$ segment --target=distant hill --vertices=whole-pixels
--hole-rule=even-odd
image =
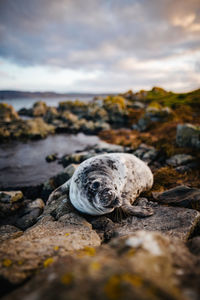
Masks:
[[[76,97],[83,96],[87,97],[104,96],[105,96],[111,93],[107,93],[102,94],[92,93],[64,93],[46,92],[33,92],[23,91],[5,90],[1,90],[0,93],[0,99],[4,99],[21,98],[50,98],[65,97],[69,98],[71,96]]]

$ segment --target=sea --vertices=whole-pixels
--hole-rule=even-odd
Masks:
[[[60,96],[58,97],[49,97],[40,98],[36,97],[26,98],[14,98],[4,99],[0,99],[0,103],[3,102],[4,102],[13,106],[16,111],[18,111],[22,108],[31,108],[35,102],[39,101],[43,101],[49,106],[57,107],[59,103],[60,102],[69,100],[73,101],[78,100],[86,102],[88,102],[92,101],[93,97],[93,96],[84,95],[83,93],[83,95],[75,96],[70,96],[69,98]]]
[[[100,140],[97,136],[87,136],[81,132],[77,134],[61,134],[51,135],[42,140],[29,141],[25,142],[19,141],[10,141],[7,143],[0,143],[0,189],[5,190],[3,189],[15,188],[40,184],[43,183],[51,177],[57,174],[63,170],[62,165],[57,162],[47,163],[45,159],[46,156],[53,153],[57,153],[60,158],[63,155],[72,153],[83,150],[84,148],[98,144]],[[5,102],[12,105],[18,112],[22,107],[31,108],[36,101],[42,100],[49,106],[58,106],[59,102],[69,100],[75,101],[77,97],[73,97],[68,98],[64,97],[50,98],[46,97],[42,99],[36,98],[17,98],[0,100],[0,102]],[[92,100],[92,96],[83,96],[78,97],[80,101],[88,102]]]

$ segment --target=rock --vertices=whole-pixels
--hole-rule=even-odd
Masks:
[[[19,116],[20,115],[31,117],[33,116],[32,113],[32,108],[21,108],[18,112]]]
[[[34,103],[32,110],[32,115],[35,117],[41,117],[45,115],[47,111],[47,107],[46,103],[42,101],[37,101],[39,102]]]
[[[174,188],[173,188],[162,193],[153,192],[152,195],[154,199],[155,200],[161,203],[174,205],[177,206],[191,208],[195,209],[200,210],[200,189],[187,187],[188,186],[178,186]]]
[[[15,239],[17,237],[21,236],[23,233],[20,229],[12,225],[4,225],[0,226],[0,242],[3,242],[4,240],[11,239]]]
[[[192,255],[181,241],[177,240],[173,241],[162,235],[156,232],[150,232],[138,231],[129,236],[113,240],[110,244],[101,246],[97,250],[89,246],[81,251],[77,251],[71,256],[60,257],[57,261],[51,264],[27,282],[24,286],[20,287],[3,299],[6,300],[23,300],[27,299],[50,300],[57,298],[62,300],[66,299],[94,299],[101,300],[105,299],[112,300],[128,299],[143,300],[161,300],[165,299],[174,300],[185,300],[189,299],[187,296],[192,293],[192,299],[198,299],[198,271],[191,276],[192,272],[196,267],[196,258]]]
[[[62,112],[64,111],[68,111],[73,114],[77,116],[78,116],[79,120],[81,118],[85,118],[85,117],[88,113],[88,103],[77,100],[73,101],[68,101],[60,102],[59,104],[58,111]]]
[[[82,151],[84,152],[75,153],[68,155],[62,157],[61,162],[64,167],[65,167],[72,163],[79,164],[83,161],[89,158],[94,156],[95,155],[97,154],[93,151]]]
[[[0,218],[5,218],[10,215],[11,215],[17,211],[23,204],[23,193],[20,191],[12,191],[8,192],[4,191],[1,191],[0,194]]]
[[[73,174],[78,166],[78,164],[71,164],[69,165],[62,171],[56,175],[57,176],[52,177],[53,182],[55,187],[57,187],[61,185],[71,178]]]
[[[132,153],[142,160],[148,163],[153,162],[156,158],[158,155],[158,151],[153,147],[142,143],[137,149],[137,150]]]
[[[55,131],[54,126],[48,124],[44,122],[42,118],[34,118],[36,119],[28,120],[26,122],[26,130],[21,134],[24,136],[31,139],[44,138],[49,134],[54,132]]]
[[[56,156],[59,154],[56,153],[52,153],[54,154],[51,154],[47,156],[45,157],[47,158],[45,158],[47,162],[52,162],[56,160],[57,160],[58,157]]]
[[[179,238],[185,242],[191,236],[195,229],[198,225],[200,221],[200,213],[194,209],[190,209],[177,207],[169,207],[161,205],[155,203],[147,202],[146,206],[152,207],[154,211],[154,215],[150,217],[146,218],[130,217],[122,221],[121,225],[115,228],[115,234],[121,236],[125,235],[130,234],[137,230],[158,231],[170,236],[171,237],[175,237]]]
[[[54,119],[55,121],[59,116],[59,114],[56,108],[54,107],[47,107],[47,109],[44,116],[43,117],[44,121],[48,123],[53,123]]]
[[[193,148],[200,149],[200,138],[199,140],[200,134],[200,128],[199,126],[195,126],[191,124],[178,124],[176,134],[176,142],[179,147],[189,147]]]
[[[55,185],[54,187],[54,183],[53,179],[50,179],[44,183],[42,187],[41,194],[40,194],[43,200],[46,202],[49,196],[56,187]]]
[[[6,103],[0,103],[0,118],[1,122],[13,122],[11,121],[17,120],[19,119],[19,115],[18,114],[11,105],[10,105]]]
[[[194,237],[187,242],[187,245],[190,251],[195,255],[200,255],[200,236],[195,236],[197,237]]]
[[[145,108],[145,104],[141,102],[137,101],[134,101],[131,107],[135,109],[144,109]]]
[[[193,156],[185,154],[177,154],[173,156],[166,160],[166,163],[171,166],[176,167],[183,165],[185,165],[191,162],[195,159]]]
[[[93,147],[94,151],[97,153],[112,153],[117,152],[121,153],[119,152],[124,152],[124,147],[119,145],[107,143],[102,141],[101,140],[98,144]]]
[[[74,114],[69,111],[64,111],[63,113],[62,111],[61,118],[62,120],[69,125],[73,125],[77,123],[78,121],[78,117]]]
[[[25,230],[33,225],[37,222],[38,218],[42,213],[44,208],[44,203],[42,199],[36,199],[35,201],[29,202],[25,206],[19,213],[15,222],[14,221],[14,225],[23,230]]]
[[[98,154],[108,153],[119,152],[124,152],[125,150],[125,148],[124,147],[119,145],[111,144],[102,141],[100,142],[91,148],[91,147],[88,148],[83,151],[76,153],[75,153],[68,155],[64,155],[61,160],[61,162],[65,168],[67,166],[71,163],[74,163],[79,164],[83,161],[94,156]]]
[[[95,247],[100,245],[100,238],[92,228],[90,224],[77,214],[70,213],[55,221],[53,217],[47,216],[43,217],[36,225],[28,229],[24,234],[17,238],[3,241],[0,245],[0,275],[7,279],[10,283],[18,284],[22,282],[33,274],[40,268],[45,268],[60,257],[72,252],[72,251],[81,249],[85,247]]]
[[[135,129],[141,131],[146,131],[152,123],[159,122],[164,122],[172,118],[172,112],[169,107],[155,107],[150,105],[150,106],[147,107],[145,112],[141,119],[139,119],[138,123],[133,125],[133,129]]]

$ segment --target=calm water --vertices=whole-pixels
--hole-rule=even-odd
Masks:
[[[77,97],[70,96],[70,98],[69,99],[65,97],[49,98],[46,97],[42,99],[38,98],[29,98],[3,99],[5,100],[0,99],[0,102],[5,102],[12,105],[15,109],[17,111],[22,108],[31,108],[35,102],[40,101],[44,101],[49,106],[58,106],[59,102],[65,101],[67,100],[71,100],[73,101],[77,99],[77,98],[82,101],[87,102],[92,100],[92,97],[81,95]]]
[[[43,140],[34,141],[30,141],[26,143],[18,142],[14,142],[0,146],[0,187],[2,188],[20,186],[27,186],[42,183],[63,169],[62,165],[58,164],[57,162],[47,163],[45,157],[50,154],[57,152],[60,155],[72,153],[78,150],[81,150],[87,146],[91,146],[97,144],[99,140],[99,138],[95,136],[87,136],[81,133],[76,135],[60,134],[61,135],[50,136]]]

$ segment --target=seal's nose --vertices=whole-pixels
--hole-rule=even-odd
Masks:
[[[114,200],[116,197],[115,192],[109,189],[105,189],[101,195],[101,199],[104,204],[105,207],[111,206],[110,205]]]

